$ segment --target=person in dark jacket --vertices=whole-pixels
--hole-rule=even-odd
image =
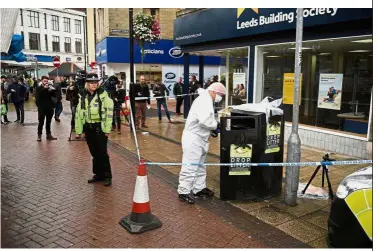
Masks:
[[[56,122],[60,122],[60,120],[59,118],[63,110],[62,97],[61,82],[59,78],[57,78],[56,77],[55,82],[53,87],[55,88],[55,120]]]
[[[72,113],[71,122],[71,130],[74,131],[75,129],[75,116],[77,108],[78,102],[79,104],[79,88],[76,82],[71,81],[68,88],[67,89],[66,96],[66,100],[69,101],[70,101],[71,115]],[[80,138],[77,134],[75,139],[79,139]]]
[[[184,96],[179,96],[184,94],[183,91],[183,87],[182,78],[180,77],[179,76],[177,84],[176,82],[173,89],[173,94],[175,95],[176,99],[176,115],[181,115],[181,108],[184,98]]]
[[[113,124],[112,122],[113,128],[117,128],[117,131],[119,135],[121,132],[121,113],[122,105],[125,101],[126,94],[126,90],[123,87],[122,82],[118,80],[116,88],[116,90],[113,101],[114,103],[114,107]]]
[[[2,100],[5,105],[8,112],[8,94],[7,96],[8,81],[7,77],[4,75],[2,76],[1,77],[1,82]],[[6,124],[10,123],[10,122],[7,117],[7,115],[3,115],[4,119],[4,124]]]
[[[56,91],[54,87],[49,83],[49,78],[46,76],[42,76],[42,85],[37,88],[36,93],[36,104],[38,108],[38,118],[39,122],[38,127],[38,136],[37,141],[41,141],[42,132],[45,119],[46,121],[46,140],[55,140],[58,138],[53,137],[51,133],[51,124],[52,118],[54,114],[54,108],[53,99],[55,96]]]
[[[148,86],[145,81],[145,77],[143,76],[144,75],[140,76],[140,82],[139,84],[135,86],[136,100],[135,99],[136,119],[136,129],[138,130],[140,127],[147,128],[149,127],[146,124],[146,108],[150,109],[150,91]],[[144,99],[138,100],[137,98],[146,98]]]
[[[158,115],[159,119],[159,123],[161,123],[162,119],[161,108],[162,105],[164,109],[167,117],[169,121],[169,123],[172,123],[169,112],[167,106],[166,101],[166,97],[170,96],[169,95],[169,91],[166,86],[162,83],[161,84],[160,79],[157,79],[157,84],[154,85],[153,90],[154,98],[155,96],[157,101]]]
[[[7,93],[11,93],[11,100],[15,107],[16,112],[17,116],[17,120],[13,122],[17,123],[21,123],[21,125],[24,125],[24,105],[26,89],[24,85],[23,84],[23,78],[16,78],[12,81],[14,82],[8,86]]]

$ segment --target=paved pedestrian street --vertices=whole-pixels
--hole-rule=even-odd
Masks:
[[[86,179],[91,177],[91,158],[85,142],[67,141],[69,133],[69,117],[63,116],[60,124],[53,121],[52,132],[59,140],[47,142],[43,136],[42,142],[36,142],[37,112],[30,106],[26,114],[25,126],[13,123],[2,127],[1,141],[2,145],[1,210],[2,248],[37,248],[41,247],[84,248],[98,247],[105,248],[141,248],[178,247],[185,248],[248,247],[252,248],[267,247],[306,247],[303,243],[227,203],[214,198],[210,201],[201,201],[193,206],[178,201],[176,190],[177,177],[164,169],[157,167],[149,168],[148,179],[152,211],[163,223],[162,228],[138,235],[132,235],[119,225],[119,220],[130,213],[137,170],[137,160],[134,154],[117,144],[110,142],[109,149],[113,173],[113,185],[107,188],[100,184],[88,184]],[[10,110],[10,119],[14,120],[15,114]]]
[[[298,207],[287,207],[282,202],[282,197],[260,202],[227,202],[219,200],[219,167],[208,167],[208,187],[216,192],[216,197],[210,200],[197,200],[193,206],[180,202],[177,197],[178,172],[180,167],[170,167],[148,166],[149,195],[152,211],[163,223],[161,228],[138,235],[129,234],[119,223],[120,218],[130,214],[138,165],[135,153],[135,143],[128,127],[123,126],[121,135],[112,133],[108,148],[112,167],[113,183],[111,187],[104,187],[102,183],[88,184],[86,180],[92,176],[92,159],[84,141],[68,141],[70,117],[61,115],[61,123],[52,122],[52,132],[58,141],[45,141],[45,133],[41,142],[37,142],[37,114],[33,102],[26,104],[25,127],[14,123],[1,127],[1,248],[37,248],[41,247],[60,248],[162,248],[260,248],[325,247],[326,221],[329,209],[329,202],[300,199]],[[158,123],[156,118],[147,118],[149,135],[137,134],[143,158],[150,161],[172,162],[181,161],[181,148],[179,143],[183,126],[182,119],[176,118],[176,124]],[[352,166],[347,168],[337,167],[331,170],[331,181],[335,189],[342,178],[361,167]],[[317,160],[322,156],[322,152],[304,148],[302,152],[302,161]],[[219,162],[219,143],[212,139],[208,162]],[[301,170],[301,182],[307,181],[315,167],[307,167]],[[15,121],[15,113],[11,107],[9,114],[10,120]],[[68,104],[64,103],[65,114],[70,114]],[[318,186],[320,181],[319,176],[313,184]]]

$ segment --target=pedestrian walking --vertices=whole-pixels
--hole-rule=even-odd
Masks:
[[[93,169],[94,176],[88,180],[88,183],[92,183],[100,181],[104,181],[104,186],[110,186],[112,182],[112,178],[111,167],[108,153],[107,152],[107,147],[108,137],[111,131],[113,115],[113,101],[109,97],[107,93],[103,88],[99,88],[99,79],[97,74],[93,73],[88,73],[86,80],[87,89],[80,95],[79,106],[78,104],[75,119],[75,127],[76,133],[86,138],[87,144],[92,157]]]
[[[45,121],[46,121],[46,140],[57,140],[57,138],[53,137],[51,133],[51,124],[52,118],[54,114],[54,108],[53,99],[55,96],[55,89],[49,82],[48,76],[42,76],[42,83],[36,90],[36,96],[35,94],[37,109],[38,107],[38,122],[39,120],[38,129],[38,136],[37,141],[41,141],[42,132]]]
[[[208,139],[212,131],[219,129],[219,123],[215,120],[213,104],[215,102],[220,102],[225,94],[225,87],[220,83],[214,83],[206,90],[202,88],[198,90],[200,96],[194,101],[189,113],[182,136],[182,146],[183,152],[182,163],[204,163],[209,149],[209,144]],[[197,197],[211,197],[215,194],[211,190],[206,187],[206,166],[200,165],[182,165],[179,177],[179,181],[178,192],[180,200],[190,204],[194,204],[194,199],[191,193],[193,193]]]
[[[8,87],[7,92],[11,94],[11,100],[15,107],[16,112],[17,116],[17,120],[13,122],[17,123],[21,123],[21,125],[24,125],[24,105],[26,89],[24,85],[24,79],[21,77],[17,78],[14,78],[12,84],[11,83]]]
[[[176,115],[181,115],[181,108],[184,98],[183,96],[178,96],[184,94],[183,89],[183,85],[181,76],[180,78],[179,76],[177,84],[176,82],[173,89],[173,94],[175,95],[176,99]]]
[[[140,127],[147,128],[149,127],[146,124],[146,109],[150,109],[150,91],[148,86],[145,81],[145,77],[143,76],[144,75],[140,76],[140,81],[139,85],[136,85],[135,88],[136,98],[146,98],[142,100],[135,100],[136,118],[136,127],[137,131]]]
[[[79,102],[79,89],[77,85],[74,81],[71,81],[67,89],[66,96],[66,100],[70,102],[71,116],[72,114],[71,121],[71,131],[75,131],[75,118],[77,106]],[[79,139],[80,138],[77,134],[75,139]]]
[[[59,118],[63,110],[62,98],[62,94],[61,83],[60,78],[57,77],[53,86],[54,86],[55,90],[55,97],[54,101],[55,105],[55,115],[54,117],[56,122],[61,122],[61,120]]]
[[[4,75],[2,75],[1,78],[1,86],[2,98],[3,104],[5,105],[7,112],[8,110],[8,94],[7,96],[8,81],[7,77]],[[8,119],[7,114],[2,114],[3,118],[4,118],[4,122],[2,123],[7,124],[11,122]]]
[[[153,90],[154,97],[156,97],[157,103],[158,115],[159,119],[159,123],[163,122],[162,121],[161,107],[162,105],[164,109],[169,122],[170,123],[172,123],[168,109],[166,101],[166,97],[170,96],[169,95],[169,91],[166,86],[162,83],[161,84],[160,79],[157,79],[157,83],[154,85]]]
[[[121,132],[121,113],[122,105],[125,101],[126,94],[126,90],[123,87],[123,85],[121,81],[118,81],[116,88],[116,91],[114,97],[114,111],[113,122],[112,125],[114,126],[112,127],[117,129],[117,133],[120,134]]]
[[[27,102],[29,100],[29,96],[30,88],[28,80],[26,78],[26,80],[22,82],[22,84],[25,88],[25,92],[26,91],[24,96],[25,96],[24,100]]]

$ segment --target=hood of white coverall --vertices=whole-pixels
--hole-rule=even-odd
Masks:
[[[201,88],[197,90],[199,95],[194,101],[190,109],[189,114],[187,118],[183,135],[183,144],[187,140],[186,136],[191,137],[196,140],[198,140],[202,143],[208,142],[208,139],[212,130],[215,130],[217,127],[217,122],[214,116],[213,100],[208,91]]]

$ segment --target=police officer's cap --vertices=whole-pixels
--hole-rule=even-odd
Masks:
[[[100,80],[97,74],[95,73],[88,73],[87,75],[86,82],[99,82]]]

